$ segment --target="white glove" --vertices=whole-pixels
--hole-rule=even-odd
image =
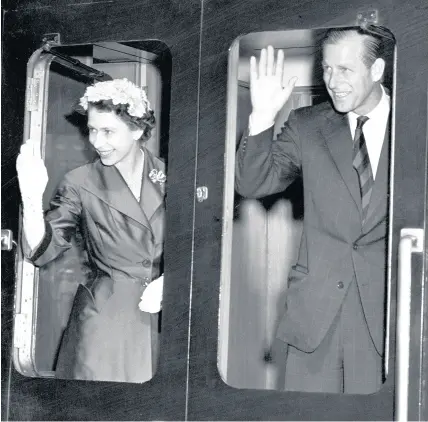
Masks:
[[[23,205],[23,227],[26,239],[32,251],[38,245],[43,238],[45,233],[45,228],[43,214],[43,194],[48,181],[48,176],[46,168],[41,156],[39,143],[33,140],[29,139],[21,146],[16,163],[16,167]]]
[[[21,147],[16,162],[16,167],[21,194],[24,205],[42,204],[43,195],[48,181],[48,176],[46,168],[41,156],[39,143],[29,138]]]
[[[142,295],[140,299],[139,308],[142,312],[155,313],[159,312],[162,308],[163,284],[163,275],[153,281],[147,286]]]

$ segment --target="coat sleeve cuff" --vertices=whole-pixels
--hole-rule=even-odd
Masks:
[[[47,249],[52,239],[52,229],[51,225],[46,222],[45,223],[45,235],[44,237],[36,248],[30,253],[29,258],[31,261],[36,262],[44,253]]]

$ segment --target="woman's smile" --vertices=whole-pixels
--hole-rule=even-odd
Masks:
[[[100,156],[100,157],[105,158],[109,156],[114,150],[115,149],[112,149],[104,151],[97,150],[97,151]]]

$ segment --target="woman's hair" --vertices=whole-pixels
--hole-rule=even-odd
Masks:
[[[155,119],[153,110],[148,109],[142,117],[131,116],[127,110],[129,105],[125,104],[113,104],[112,100],[102,100],[94,102],[88,101],[89,106],[94,108],[100,111],[113,112],[120,118],[129,126],[131,130],[143,130],[143,133],[139,140],[142,142],[146,141],[150,138],[152,129],[155,127]]]
[[[115,79],[107,81],[97,82],[86,89],[84,96],[80,98],[80,106],[86,114],[90,106],[100,111],[113,112],[120,118],[133,130],[143,130],[143,133],[139,141],[145,141],[149,139],[151,135],[151,131],[155,125],[155,120],[154,113],[150,106],[145,90],[124,78],[125,79]]]

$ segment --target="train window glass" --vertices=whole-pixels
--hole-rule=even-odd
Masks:
[[[161,322],[161,301],[163,277],[163,242],[165,230],[165,197],[167,165],[171,58],[166,46],[158,41],[102,42],[94,45],[62,46],[48,45],[34,53],[28,64],[25,128],[24,141],[31,139],[34,156],[42,157],[49,178],[43,196],[43,209],[46,221],[45,236],[37,246],[31,248],[25,233],[25,200],[21,219],[21,247],[17,259],[17,285],[14,339],[14,364],[18,371],[29,376],[142,383],[152,378],[156,370]],[[89,107],[79,100],[86,94]],[[87,88],[95,83],[92,94]]]
[[[386,28],[369,26],[365,28],[342,28],[338,33],[325,29],[250,33],[234,41],[229,53],[227,138],[221,283],[218,368],[223,380],[233,387],[293,391],[367,394],[378,390],[384,382],[391,345],[389,341],[391,290],[390,286],[388,244],[390,153],[393,143],[389,117],[393,99],[394,37]],[[355,135],[358,116],[368,113],[365,129]],[[296,75],[297,81],[287,100],[284,88]],[[279,49],[284,53],[284,66],[277,66]],[[368,153],[371,165],[371,177],[365,160]],[[251,70],[250,56],[256,57],[256,66]],[[273,46],[273,56],[266,46]]]

